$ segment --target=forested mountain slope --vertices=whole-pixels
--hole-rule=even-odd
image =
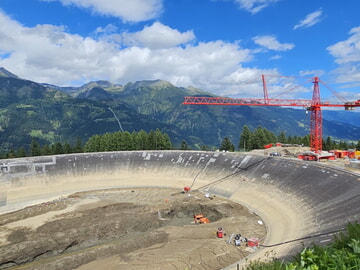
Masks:
[[[50,144],[56,142],[66,142],[73,143],[78,137],[84,142],[93,135],[119,131],[119,122],[125,131],[133,132],[143,130],[147,131],[159,129],[170,136],[172,143],[176,148],[184,139],[193,149],[204,145],[218,147],[224,137],[228,137],[237,146],[243,126],[247,124],[252,131],[260,126],[278,134],[283,130],[287,136],[303,136],[309,133],[309,116],[302,110],[274,107],[226,106],[182,105],[185,96],[197,95],[202,96],[213,94],[192,87],[184,88],[175,86],[168,82],[162,80],[131,82],[124,85],[120,85],[105,81],[90,82],[82,87],[60,87],[48,84],[42,84],[22,79],[2,68],[0,72],[0,128],[1,152],[22,147],[29,147],[33,137],[41,144]],[[356,120],[360,114],[351,112],[337,112],[329,114],[328,120],[324,112],[323,135],[336,139],[358,141],[360,132],[360,121]],[[353,121],[346,121],[347,114],[352,117]]]

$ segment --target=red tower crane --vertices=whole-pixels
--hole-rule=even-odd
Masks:
[[[304,107],[310,114],[310,149],[317,154],[320,154],[322,150],[322,113],[321,108],[340,107],[345,108],[345,110],[354,110],[355,107],[360,107],[360,100],[349,102],[347,101],[337,93],[333,92],[343,103],[332,103],[328,101],[324,102],[320,101],[320,93],[319,84],[320,80],[318,77],[314,77],[309,80],[313,83],[313,94],[311,100],[305,99],[276,99],[268,98],[268,94],[265,77],[266,75],[262,75],[264,98],[260,99],[254,98],[237,98],[215,97],[207,97],[189,96],[185,97],[183,104],[188,105],[226,105],[249,106],[279,106]],[[282,76],[273,76],[277,78]]]

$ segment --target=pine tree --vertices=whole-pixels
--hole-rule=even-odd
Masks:
[[[96,134],[96,135],[91,136],[85,144],[84,149],[85,152],[98,152],[102,151],[101,142],[101,136]]]
[[[203,145],[199,148],[203,151],[209,151],[210,150],[209,146],[205,145]]]
[[[347,150],[348,148],[348,144],[344,141],[340,141],[339,146],[340,149],[343,150]]]
[[[305,146],[310,146],[310,135],[306,135],[302,138],[301,142],[302,141],[301,145],[302,144]]]
[[[259,149],[264,148],[262,147],[266,144],[265,135],[263,129],[260,127],[259,127],[254,131],[253,135],[252,146],[253,149]]]
[[[164,133],[163,136],[164,149],[169,150],[173,149],[172,148],[172,145],[171,140],[168,134]]]
[[[235,149],[235,148],[231,141],[228,137],[225,137],[223,140],[219,149],[221,151],[229,151],[233,152]]]
[[[62,154],[64,153],[62,144],[59,142],[55,143],[53,146],[52,144],[51,150],[52,154],[56,155],[58,154]]]
[[[355,145],[356,150],[360,151],[360,140],[359,140],[356,145],[356,147]]]
[[[156,139],[155,133],[152,129],[148,134],[147,143],[147,150],[156,150],[156,144],[155,139],[156,141],[155,137]]]
[[[333,149],[333,146],[332,141],[330,136],[329,135],[326,139],[325,143],[323,145],[323,150],[324,150],[328,151]]]
[[[244,125],[242,131],[240,138],[240,139],[238,147],[239,150],[243,149],[245,151],[249,151],[247,150],[251,149],[251,139],[252,135],[250,130],[248,126],[246,125]]]
[[[128,131],[126,131],[121,134],[122,148],[121,150],[130,151],[135,149],[135,147],[133,137]]]
[[[277,139],[278,142],[282,143],[286,143],[288,142],[284,131],[281,131]]]
[[[274,133],[270,131],[265,128],[263,128],[263,130],[265,137],[265,142],[266,144],[271,143],[275,143],[277,142],[277,138],[275,134]]]
[[[10,149],[10,151],[6,154],[6,158],[15,158],[16,156],[14,149]]]
[[[163,150],[164,148],[165,141],[164,143],[163,138],[161,131],[158,129],[156,129],[155,134],[155,149],[158,150]]]
[[[82,142],[79,136],[78,138],[77,136],[75,144],[73,147],[73,152],[76,153],[80,153],[84,152],[84,148],[82,144]]]
[[[65,154],[69,154],[73,152],[73,150],[71,146],[68,142],[66,142],[63,147],[63,153]]]
[[[147,139],[148,135],[144,130],[140,130],[135,136],[135,149],[138,150],[143,150],[147,149]]]
[[[33,138],[30,146],[30,152],[31,156],[41,156],[41,148],[38,142],[34,139]]]
[[[188,150],[188,146],[186,141],[184,139],[181,143],[180,150]]]
[[[25,157],[27,156],[26,151],[24,147],[20,147],[17,151],[16,153],[16,157]]]
[[[52,153],[50,146],[47,144],[43,146],[41,150],[41,155],[51,155]]]

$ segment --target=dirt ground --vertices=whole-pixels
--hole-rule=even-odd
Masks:
[[[259,217],[250,212],[243,206],[217,196],[195,192],[184,193],[176,189],[142,188],[133,188],[129,189],[109,189],[78,193],[0,216],[0,269],[89,270],[105,269],[109,270],[182,269],[219,269],[237,262],[255,251],[244,243],[235,247],[234,240],[236,234],[241,234],[243,238],[253,238],[264,239],[266,234],[265,225]],[[195,224],[193,214],[203,214],[211,221],[207,224]],[[225,237],[217,238],[217,230],[221,226]]]
[[[239,233],[244,238],[257,238],[262,242],[267,234],[272,236],[271,243],[278,243],[278,234],[283,234],[288,228],[279,226],[268,232],[262,219],[253,213],[249,212],[247,208],[221,197],[194,191],[184,193],[177,189],[165,188],[125,188],[117,189],[96,190],[73,194],[14,212],[0,215],[0,269],[63,270],[96,270],[100,269],[113,270],[183,270],[187,269],[218,270],[233,264],[250,255],[266,256],[262,250],[254,254],[255,249],[249,247],[244,243],[239,246],[234,246],[234,236]],[[294,215],[291,210],[278,204],[270,198],[265,198],[268,203],[267,212],[262,216],[266,220],[266,214],[279,220],[291,218],[295,225],[301,222],[301,217]],[[283,158],[296,158],[297,154],[307,150],[301,147],[291,148],[275,147],[271,149],[256,150],[251,153],[268,156],[272,152],[280,152]],[[194,224],[193,214],[203,214],[211,221],[207,224]],[[330,165],[345,168],[346,159],[326,162]],[[224,238],[218,238],[216,232],[219,227],[223,228]],[[295,233],[287,235],[290,240],[299,236]],[[295,227],[290,228],[296,232]]]

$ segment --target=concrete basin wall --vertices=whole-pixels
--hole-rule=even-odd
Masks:
[[[270,245],[343,228],[349,222],[360,221],[360,175],[329,167],[317,162],[311,162],[281,158],[235,153],[188,151],[132,151],[130,152],[112,152],[76,154],[0,160],[0,213],[17,210],[28,205],[53,199],[79,191],[105,188],[147,186],[160,187],[177,187],[180,193],[185,186],[192,186],[192,189],[197,189],[241,203],[257,214],[267,227],[268,233],[267,238],[263,240],[263,245]],[[299,247],[299,241],[275,247],[279,257]],[[320,238],[312,238],[306,241],[324,242],[329,240]]]

